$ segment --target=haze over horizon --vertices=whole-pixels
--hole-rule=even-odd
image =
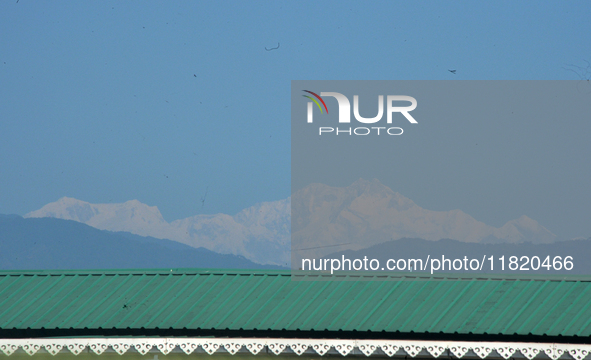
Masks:
[[[169,222],[164,219],[156,206],[150,206],[135,200],[117,204],[93,204],[72,198],[62,198],[24,216],[29,218],[49,217],[80,222],[102,230],[129,232],[133,234],[177,241],[196,248],[201,247],[223,254],[241,255],[252,261],[263,264],[285,265],[289,260],[292,238],[301,246],[307,242],[306,237],[311,238],[312,243],[341,243],[350,241],[353,250],[403,238],[418,238],[432,241],[447,239],[470,243],[523,243],[546,244],[564,240],[525,214],[497,228],[486,224],[459,210],[445,211],[434,211],[421,208],[410,199],[392,190],[375,179],[370,181],[361,179],[346,187],[340,188],[315,183],[295,194],[298,204],[292,204],[291,198],[270,202],[258,203],[233,215],[224,214],[198,215]],[[300,217],[292,222],[291,211],[293,206],[310,210],[297,210]]]
[[[9,1],[0,3],[0,99],[0,213],[25,215],[65,196],[93,203],[122,203],[131,199],[157,206],[167,223],[201,214],[236,214],[258,203],[278,201],[290,197],[290,81],[299,79],[330,80],[576,80],[586,92],[591,74],[591,53],[583,44],[591,42],[587,1],[517,3],[513,1],[430,3],[428,7],[408,2],[231,2],[226,6],[182,0],[174,3],[98,1],[59,1],[47,3]],[[585,119],[559,119],[532,125],[519,116],[495,123],[473,122],[459,129],[444,122],[419,122],[426,136],[403,153],[383,154],[403,175],[384,184],[413,200],[421,208],[439,211],[460,210],[495,229],[525,214],[562,238],[591,237],[590,144],[591,123]],[[339,186],[348,186],[351,179],[343,179]]]

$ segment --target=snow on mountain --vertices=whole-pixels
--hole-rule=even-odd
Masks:
[[[285,265],[289,263],[290,249],[290,235],[289,231],[290,215],[290,203],[289,199],[268,203],[261,203],[243,210],[235,216],[223,214],[207,215],[199,215],[167,223],[156,206],[149,206],[136,200],[118,204],[93,204],[75,199],[64,197],[24,216],[26,217],[48,217],[78,221],[102,230],[123,231],[143,236],[151,236],[156,238],[174,240],[195,247],[201,247],[223,254],[241,255],[252,261],[262,264]]]
[[[536,221],[524,215],[517,219],[507,222],[503,227],[494,230],[493,235],[497,240],[496,242],[509,241],[507,242],[517,243],[525,241],[529,241],[535,243],[550,243],[556,241],[557,237],[552,233],[541,225]]]
[[[451,239],[466,242],[510,242],[515,243],[527,241],[535,243],[548,243],[556,240],[556,236],[533,220],[526,216],[510,221],[501,228],[495,228],[475,219],[459,210],[445,211],[432,211],[421,208],[411,200],[383,185],[377,180],[369,181],[361,179],[346,188],[336,188],[321,184],[313,184],[297,192],[292,196],[293,238],[299,248],[311,248],[330,245],[347,244],[345,248],[355,250],[391,240],[397,240],[403,238],[421,238],[427,240]],[[318,250],[321,254],[325,250]]]
[[[290,198],[279,201],[261,203],[243,210],[235,216],[222,214],[210,215],[199,215],[175,221],[170,224],[175,236],[170,238],[195,247],[202,246],[218,253],[241,255],[255,262],[287,266],[290,260]]]
[[[167,223],[156,206],[151,207],[136,200],[128,201],[124,203],[108,204],[93,204],[72,198],[64,197],[57,201],[46,205],[40,209],[32,212],[25,215],[25,217],[48,217],[78,221],[102,230],[117,231],[124,231],[143,236],[151,236],[159,238],[166,238],[162,236],[167,233],[166,228]]]
[[[291,230],[298,247],[332,244],[353,243],[349,248],[355,250],[391,240],[406,238],[421,238],[427,240],[451,239],[466,242],[504,242],[517,243],[526,241],[536,243],[548,243],[556,240],[557,236],[526,216],[508,222],[500,228],[495,228],[475,219],[459,210],[445,211],[434,211],[423,209],[407,198],[385,186],[378,181],[359,180],[347,187],[340,188],[319,184],[313,184],[297,192],[290,198],[278,201],[261,203],[245,209],[233,216],[225,214],[199,215],[170,222],[165,221],[156,206],[149,206],[136,200],[118,204],[94,204],[66,197],[60,199],[24,216],[27,217],[50,217],[78,221],[102,230],[123,231],[143,236],[174,240],[195,247],[202,247],[223,254],[241,255],[252,261],[263,264],[287,265],[290,261]],[[294,218],[291,224],[292,202]]]

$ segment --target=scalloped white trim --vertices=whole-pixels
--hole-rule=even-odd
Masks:
[[[591,345],[582,345],[550,343],[467,342],[441,341],[385,340],[345,340],[323,339],[283,339],[261,338],[49,338],[47,339],[0,339],[0,352],[9,356],[20,349],[31,356],[42,351],[55,355],[60,352],[70,352],[76,356],[85,351],[99,355],[106,351],[111,351],[122,355],[129,351],[135,351],[143,355],[157,351],[165,355],[173,351],[183,352],[189,354],[196,352],[205,352],[211,355],[217,352],[226,352],[233,355],[239,352],[249,352],[254,355],[265,351],[277,355],[284,353],[293,353],[300,355],[305,353],[323,355],[328,353],[346,356],[350,354],[371,356],[372,355],[389,356],[400,355],[414,357],[418,356],[436,358],[453,356],[460,358],[465,356],[482,358],[517,358],[531,360],[538,356],[548,359],[584,360],[591,351]]]

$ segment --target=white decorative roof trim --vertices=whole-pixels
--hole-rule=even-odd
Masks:
[[[30,355],[43,351],[55,355],[60,352],[71,352],[74,356],[86,351],[99,355],[105,352],[115,352],[122,355],[129,351],[136,352],[144,355],[150,352],[159,352],[165,355],[174,351],[189,354],[196,352],[204,352],[211,355],[217,352],[226,352],[233,355],[239,352],[257,354],[264,352],[280,355],[281,353],[310,354],[324,355],[328,353],[346,356],[350,354],[371,356],[376,355],[393,357],[394,355],[416,357],[416,356],[438,358],[442,356],[446,358],[453,356],[460,358],[464,356],[477,359],[494,358],[531,360],[537,357],[547,359],[584,360],[591,350],[591,345],[583,344],[486,342],[429,341],[409,340],[355,340],[309,339],[249,338],[143,338],[66,338],[0,339],[0,351],[8,356],[20,350]]]

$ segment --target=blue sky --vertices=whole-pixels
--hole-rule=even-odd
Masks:
[[[190,1],[160,2],[63,1],[41,2],[24,0],[0,2],[0,213],[24,214],[66,195],[94,203],[123,202],[134,198],[159,208],[167,221],[204,213],[235,213],[258,202],[285,199],[290,193],[290,80],[501,79],[580,79],[568,64],[586,67],[585,60],[591,61],[591,8],[586,1],[487,2],[317,1],[202,2]],[[591,228],[560,227],[561,215],[538,211],[533,203],[518,209],[564,237],[591,236]],[[460,209],[495,227],[516,217],[501,204],[486,209],[474,202]],[[589,217],[590,192],[565,194],[559,206],[575,206],[581,221]],[[448,210],[458,208],[458,203],[432,197],[415,199],[420,189],[397,190],[429,209]],[[591,176],[591,170],[583,164],[579,176]],[[207,200],[203,208],[200,201],[207,190]],[[455,76],[447,69],[457,69]]]

